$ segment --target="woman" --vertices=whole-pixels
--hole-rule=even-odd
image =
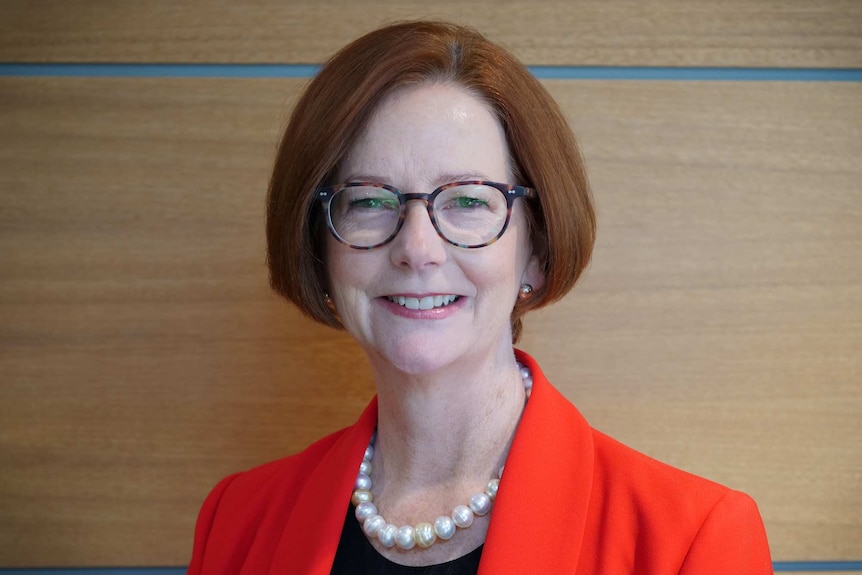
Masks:
[[[442,23],[414,22],[376,30],[344,48],[319,72],[296,107],[280,146],[270,186],[267,231],[272,286],[314,319],[347,330],[368,353],[378,395],[353,426],[321,440],[301,453],[222,480],[206,500],[199,518],[190,573],[418,573],[739,574],[772,573],[768,549],[757,507],[747,496],[651,460],[591,429],[574,407],[549,384],[532,358],[513,349],[524,312],[563,297],[588,263],[596,230],[591,198],[576,143],[558,107],[539,84],[513,57],[472,30]]]

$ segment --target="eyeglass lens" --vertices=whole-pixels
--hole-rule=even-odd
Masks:
[[[497,188],[481,184],[464,184],[443,189],[435,196],[432,207],[438,232],[446,239],[454,244],[470,247],[482,245],[496,238],[505,225],[508,207],[505,195]],[[397,230],[406,206],[402,206],[398,194],[386,189],[372,186],[348,186],[338,191],[330,198],[329,217],[334,231],[344,242],[357,247],[371,247],[387,241]]]

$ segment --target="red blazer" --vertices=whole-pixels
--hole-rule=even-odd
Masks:
[[[532,369],[534,386],[510,451],[490,522],[479,571],[480,575],[518,574],[637,575],[759,575],[773,574],[765,531],[755,503],[746,495],[660,463],[621,444],[590,427],[574,406],[549,384],[532,358],[518,351],[518,358]],[[354,425],[318,441],[303,452],[223,479],[205,500],[199,516],[188,575],[330,574],[358,466],[378,418],[375,398]]]

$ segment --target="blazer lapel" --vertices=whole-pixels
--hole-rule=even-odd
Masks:
[[[579,558],[592,486],[594,456],[591,428],[571,403],[549,384],[534,359],[518,351],[517,358],[531,369],[533,376],[533,389],[511,447],[494,506],[478,575],[574,572]]]
[[[309,476],[302,490],[296,494],[297,502],[285,525],[270,570],[270,574],[299,573],[311,575],[329,575],[343,528],[347,505],[351,497],[357,470],[377,422],[377,401],[375,397],[354,425],[346,429],[316,466],[309,470]]]

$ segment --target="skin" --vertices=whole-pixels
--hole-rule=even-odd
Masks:
[[[449,244],[437,234],[422,202],[411,202],[403,228],[393,242],[373,250],[355,250],[328,236],[326,249],[331,297],[343,324],[367,353],[377,384],[379,404],[378,439],[372,474],[375,503],[387,521],[400,525],[434,520],[479,491],[503,463],[526,399],[512,350],[510,316],[522,283],[538,288],[543,282],[537,259],[532,255],[522,200],[517,200],[507,232],[494,244],[480,249],[464,249]],[[385,98],[340,166],[339,181],[372,180],[393,185],[405,192],[430,192],[448,181],[472,179],[514,183],[503,127],[486,104],[456,84],[433,84],[399,89]],[[463,555],[483,543],[489,518],[478,518],[474,526],[428,549],[404,551],[377,546],[380,552],[395,562],[408,565],[425,565],[443,562]],[[447,295],[459,295],[457,302],[439,310],[411,311],[391,302],[387,296]]]

